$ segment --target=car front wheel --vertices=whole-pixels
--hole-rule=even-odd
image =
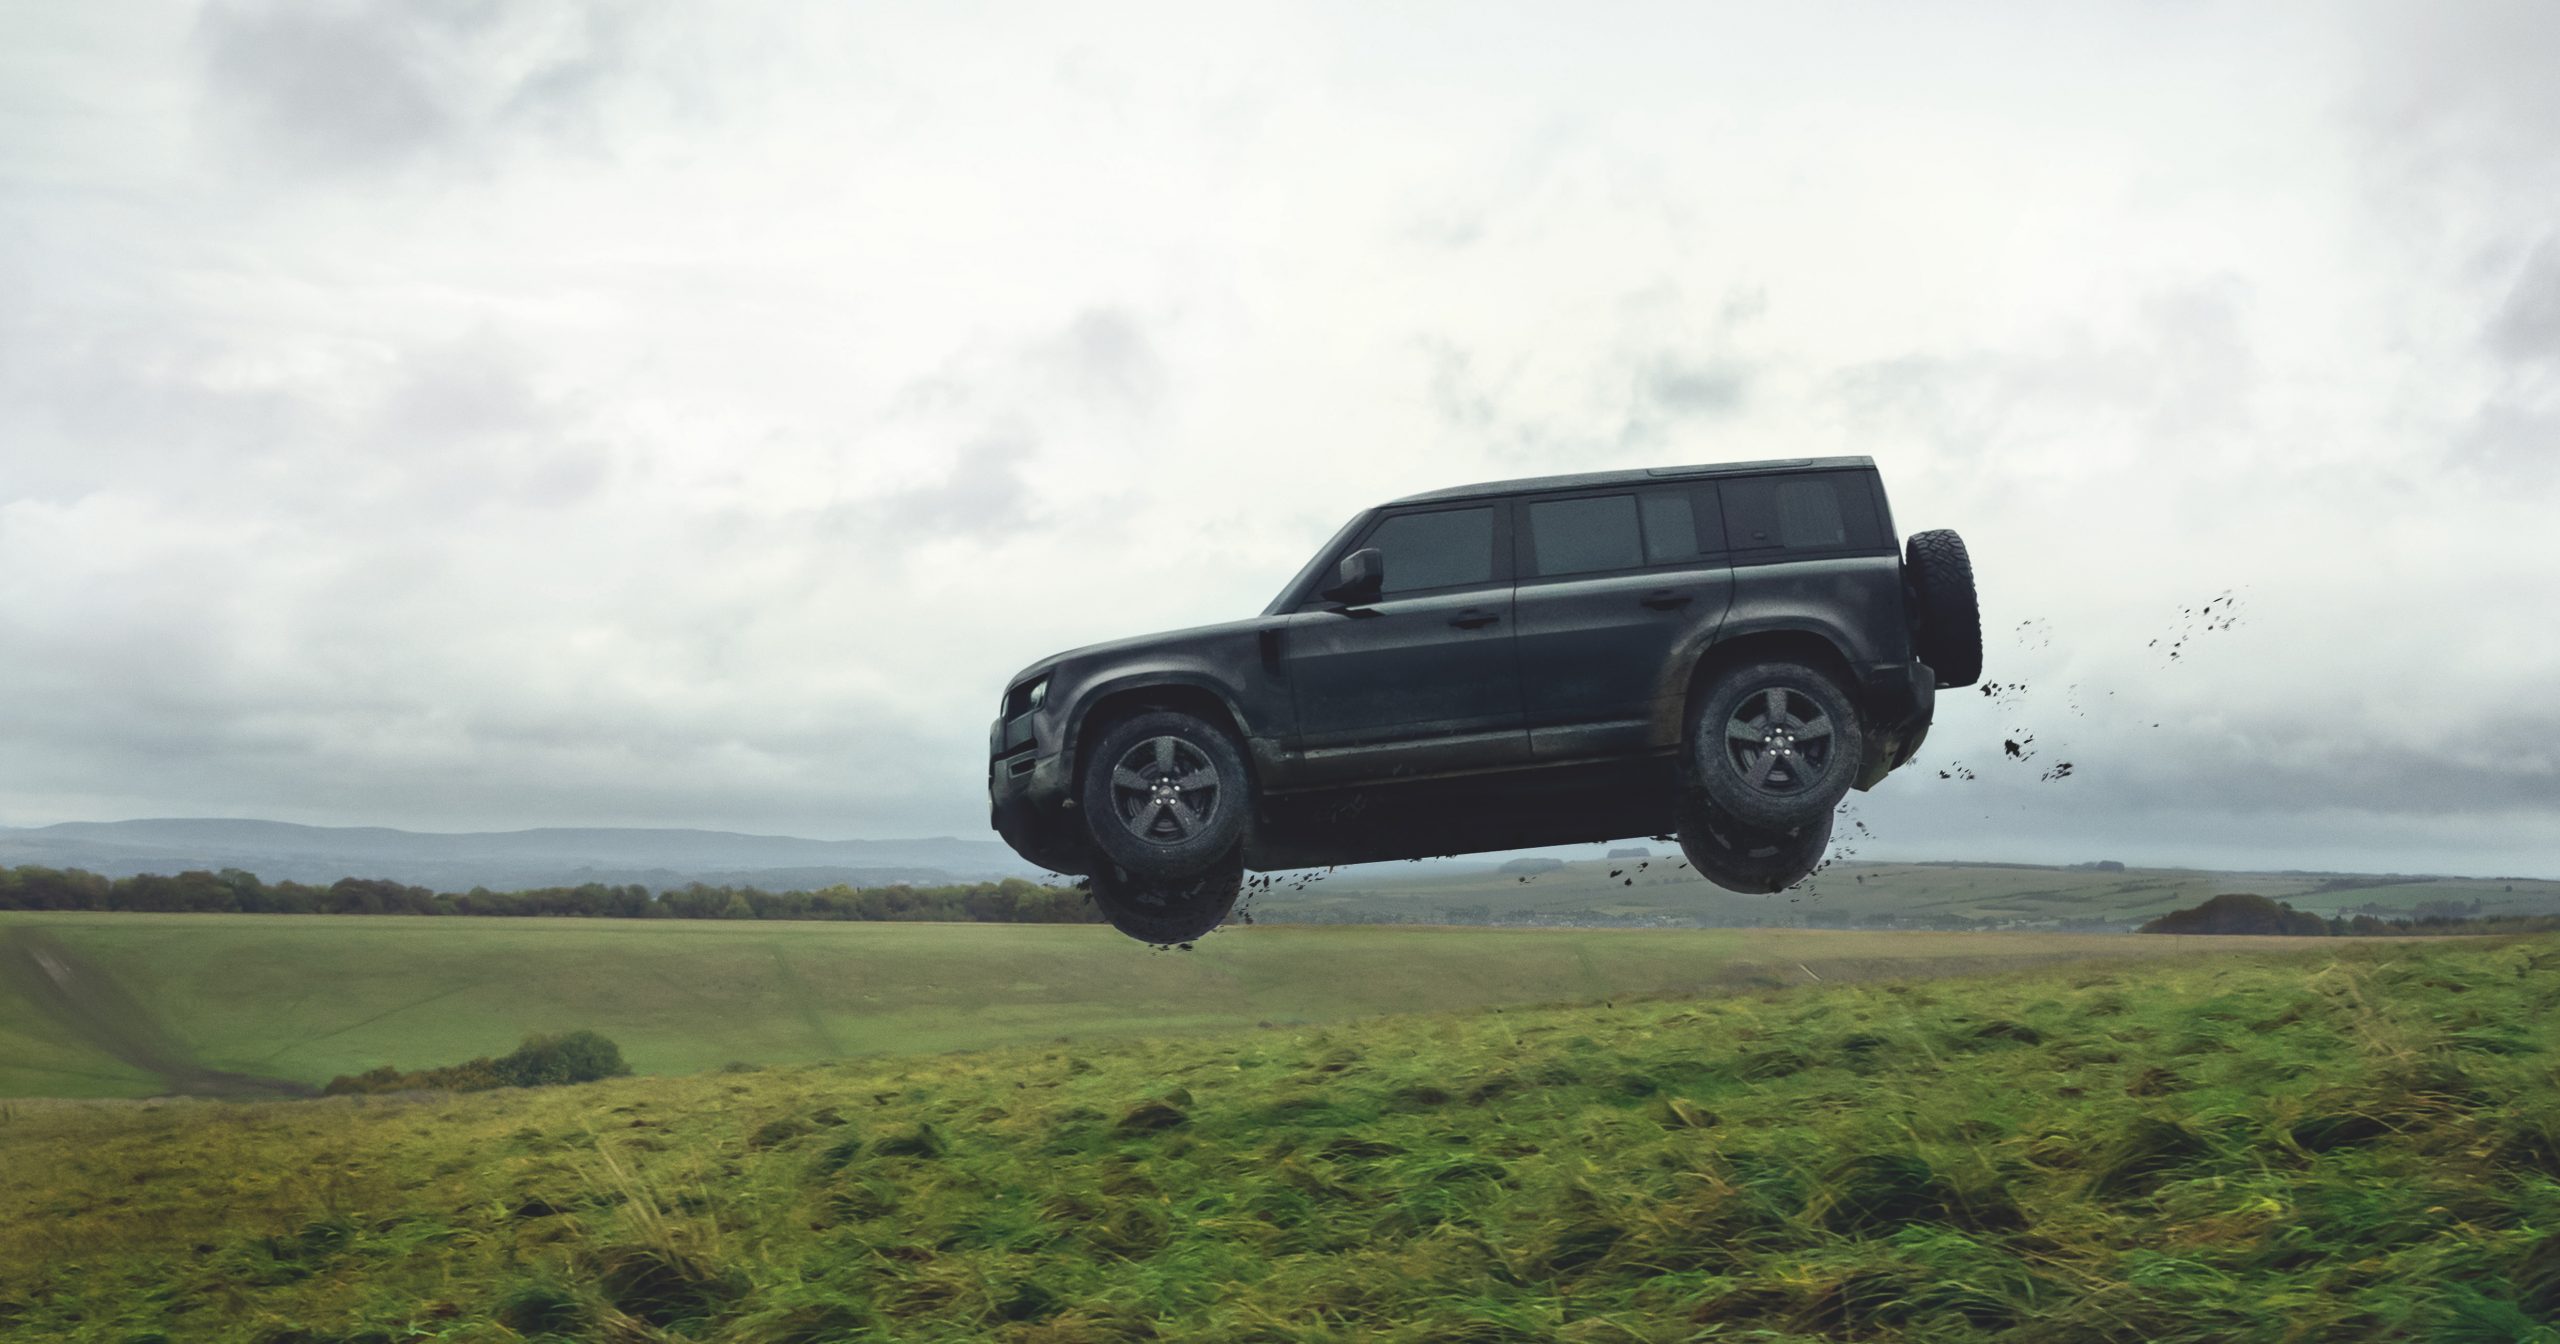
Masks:
[[[1249,804],[1249,787],[1242,755],[1225,732],[1192,714],[1158,709],[1138,714],[1107,727],[1088,755],[1078,797],[1088,831],[1106,860],[1142,878],[1179,878],[1201,873],[1239,844]]]
[[[1133,874],[1114,865],[1103,864],[1087,879],[1086,888],[1107,922],[1127,936],[1158,946],[1189,944],[1217,928],[1232,911],[1241,890],[1243,875],[1241,849],[1231,849],[1206,871],[1185,878],[1152,878]]]

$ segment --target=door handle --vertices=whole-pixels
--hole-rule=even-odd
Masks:
[[[1691,594],[1677,592],[1673,590],[1665,589],[1652,592],[1640,599],[1640,605],[1654,610],[1669,610],[1689,604],[1694,598]]]
[[[1499,620],[1498,614],[1480,609],[1466,609],[1450,619],[1450,625],[1460,628],[1472,629],[1490,625]]]

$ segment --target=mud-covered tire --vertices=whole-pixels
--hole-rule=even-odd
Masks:
[[[1191,714],[1157,709],[1136,715],[1107,727],[1087,754],[1077,796],[1086,827],[1104,861],[1146,878],[1182,878],[1203,872],[1240,842],[1251,803],[1250,785],[1240,750],[1223,730]]]
[[[1905,574],[1913,621],[1915,654],[1934,672],[1938,689],[1972,686],[1981,676],[1983,652],[1978,600],[1968,552],[1960,536],[1950,529],[1915,533],[1906,541]]]
[[[1811,873],[1822,861],[1832,834],[1833,814],[1827,813],[1791,838],[1753,838],[1716,813],[1712,805],[1692,794],[1684,797],[1678,807],[1677,839],[1688,862],[1704,879],[1721,888],[1741,894],[1770,894],[1788,889]]]
[[[1218,928],[1232,911],[1243,885],[1243,865],[1239,846],[1213,862],[1207,871],[1183,878],[1150,878],[1106,863],[1087,879],[1086,889],[1107,922],[1127,936],[1156,946],[1187,944]]]
[[[1713,675],[1695,696],[1682,782],[1683,793],[1696,792],[1737,827],[1757,837],[1790,837],[1826,819],[1855,780],[1863,754],[1863,724],[1852,696],[1831,675],[1806,664],[1780,661],[1740,664]]]

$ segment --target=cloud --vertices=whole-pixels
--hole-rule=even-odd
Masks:
[[[440,4],[406,0],[327,0],[311,5],[260,0],[218,0],[202,12],[195,30],[207,102],[235,150],[297,171],[327,176],[396,171],[413,165],[483,156],[505,135],[524,132],[556,143],[593,142],[599,110],[620,74],[632,23],[646,12],[599,4],[534,10],[499,4]]]
[[[0,159],[0,726],[11,820],[254,808],[298,820],[468,826],[641,819],[877,835],[979,826],[985,719],[1007,673],[1058,647],[1250,613],[1355,509],[1455,481],[1677,462],[1863,453],[1883,463],[1898,525],[1964,531],[1996,631],[2037,616],[2073,633],[2047,654],[2003,648],[1993,676],[2116,689],[2156,712],[2138,727],[2078,724],[2079,786],[2023,790],[1996,822],[1899,777],[1870,801],[1975,854],[2191,830],[2221,851],[2389,840],[2409,854],[2505,803],[2560,834],[2545,767],[2493,731],[2560,668],[2560,640],[2515,615],[2560,604],[2540,540],[2560,422],[2552,222],[2560,213],[2546,6],[2206,16],[2126,5],[2012,20],[1658,12],[1630,28],[1494,12],[1455,30],[1402,13],[1160,15],[1098,37],[1089,18],[749,1],[708,20],[682,8],[224,0],[170,21],[58,7],[12,23]],[[2162,671],[2142,643],[2184,603],[2246,581],[2258,616],[2221,655]],[[1977,754],[2017,725],[1950,705],[1930,758]],[[1172,544],[1179,572],[1098,605],[1091,592]],[[2413,705],[2444,706],[2462,749],[2449,759],[2408,727]]]
[[[1447,430],[1481,445],[1490,456],[1507,463],[1548,463],[1636,453],[1679,452],[1684,435],[1705,423],[1733,420],[1746,407],[1760,369],[1748,352],[1747,326],[1761,309],[1758,296],[1746,294],[1697,301],[1674,286],[1645,286],[1586,317],[1597,339],[1581,343],[1517,342],[1517,332],[1479,346],[1436,332],[1417,339],[1432,403]]]
[[[2519,364],[2560,364],[2560,235],[2546,235],[2528,255],[2506,297],[2489,322],[2486,335],[2489,348],[2503,358]]]
[[[2560,49],[2560,11],[2534,0],[2489,0],[2460,6],[2384,7],[2349,31],[2360,44],[2363,65],[2346,106],[2351,121],[2387,159],[2385,170],[2424,190],[2466,191],[2501,178],[2504,190],[2540,194],[2560,185],[2560,149],[2550,130],[2560,123],[2560,92],[2549,77],[2550,53]]]
[[[242,120],[240,128],[305,166],[326,169],[363,168],[410,159],[442,144],[453,135],[461,116],[441,70],[455,55],[454,30],[390,8],[225,5],[205,10],[201,31],[208,77],[219,104]]]

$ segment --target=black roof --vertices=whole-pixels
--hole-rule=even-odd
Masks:
[[[1406,496],[1389,502],[1396,505],[1515,494],[1558,489],[1592,488],[1641,483],[1657,479],[1803,469],[1850,468],[1873,468],[1871,456],[1836,456],[1830,457],[1684,465],[1536,477],[1456,486]]]

